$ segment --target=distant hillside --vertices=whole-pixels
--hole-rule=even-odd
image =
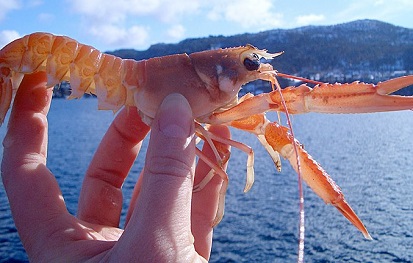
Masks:
[[[271,52],[286,51],[284,55],[274,61],[280,71],[292,73],[301,71],[307,68],[311,70],[331,70],[345,68],[351,70],[364,69],[368,67],[373,70],[390,69],[398,70],[405,69],[413,69],[413,29],[409,29],[374,20],[361,20],[348,23],[330,26],[310,26],[293,29],[276,29],[253,34],[244,34],[226,37],[222,36],[212,36],[205,38],[187,39],[175,44],[157,44],[144,51],[130,50],[117,50],[109,53],[125,58],[132,58],[138,60],[152,57],[185,52],[190,53],[218,47],[231,47],[243,45],[248,43],[261,48],[266,48]]]
[[[274,67],[281,72],[326,81],[351,81],[356,79],[373,83],[399,75],[413,74],[413,29],[409,29],[374,20],[359,20],[353,22],[329,26],[309,26],[292,29],[276,29],[253,34],[243,34],[226,37],[222,36],[212,36],[204,38],[187,39],[175,44],[157,44],[144,51],[128,49],[107,52],[123,58],[132,58],[137,60],[146,59],[152,57],[186,52],[190,53],[209,49],[239,46],[249,43],[260,48],[267,49],[271,52],[286,51],[283,55],[271,61]]]

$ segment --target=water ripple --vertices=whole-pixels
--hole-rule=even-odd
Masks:
[[[309,262],[413,262],[413,245],[413,197],[411,193],[413,177],[411,170],[413,157],[413,116],[412,112],[391,113],[358,115],[331,115],[311,114],[294,116],[293,120],[296,136],[331,175],[340,186],[350,204],[367,226],[373,237],[373,241],[365,240],[359,232],[331,206],[326,206],[308,187],[304,188],[306,213],[305,260]],[[297,175],[283,159],[283,172],[277,173],[269,157],[262,149],[258,141],[249,135],[234,130],[234,138],[247,143],[256,150],[256,182],[249,193],[242,193],[245,182],[245,154],[234,149],[228,171],[231,180],[228,191],[225,216],[221,224],[214,229],[213,245],[211,262],[295,262],[297,258],[298,240],[298,202]],[[114,116],[109,112],[97,112],[95,100],[54,101],[50,112],[49,167],[56,174],[70,212],[76,213],[78,195],[84,173],[102,136]],[[27,260],[12,220],[4,188],[0,186],[0,262],[23,262]],[[142,167],[142,159],[138,159],[122,191],[129,197]],[[1,128],[0,135],[4,136],[5,130]]]

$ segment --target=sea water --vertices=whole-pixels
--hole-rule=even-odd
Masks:
[[[327,205],[307,187],[304,187],[305,207],[305,262],[412,262],[413,256],[413,111],[387,113],[339,115],[315,114],[296,115],[292,117],[295,136],[341,187],[349,203],[365,224],[374,240],[366,240],[334,207]],[[283,161],[282,172],[278,173],[268,155],[254,137],[244,132],[232,130],[234,139],[252,146],[255,151],[255,182],[250,192],[244,193],[246,154],[233,148],[228,172],[230,179],[226,202],[226,211],[222,222],[215,228],[211,258],[211,262],[295,262],[297,258],[299,213],[297,176],[287,161]],[[49,116],[49,139],[48,166],[55,175],[61,188],[69,211],[76,215],[77,202],[83,176],[98,144],[114,117],[112,112],[97,111],[97,101],[93,99],[75,100],[53,100]],[[12,219],[4,187],[0,184],[0,262],[23,262],[27,260]],[[140,154],[123,187],[126,210],[133,187],[143,166],[144,154]],[[4,137],[6,129],[4,124],[0,129],[0,138]],[[276,114],[269,114],[273,120],[277,120]],[[145,139],[142,151],[148,146]],[[126,218],[123,212],[122,221]]]

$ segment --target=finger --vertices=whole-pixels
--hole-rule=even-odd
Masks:
[[[125,228],[128,223],[136,205],[137,200],[140,193],[142,184],[142,180],[143,176],[142,177],[143,172],[144,171],[142,171],[134,188],[127,213],[125,221]]]
[[[136,206],[124,233],[115,247],[124,251],[135,251],[139,253],[135,248],[139,247],[143,253],[135,256],[143,262],[148,261],[159,262],[167,254],[186,252],[192,248],[194,253],[192,235],[190,231],[190,216],[195,154],[194,129],[192,111],[187,101],[182,95],[172,94],[165,99],[160,107],[157,115],[153,122],[143,175],[141,191],[138,198]]]
[[[78,218],[88,222],[102,225],[118,227],[119,224],[123,201],[121,187],[131,168],[141,147],[142,141],[149,131],[149,127],[143,123],[137,111],[136,107],[130,107],[124,109],[118,114],[106,133],[95,154],[85,176],[79,200],[78,211]]]
[[[54,177],[46,166],[47,142],[47,121],[46,116],[48,112],[52,96],[52,89],[45,89],[46,81],[46,74],[42,72],[25,76],[17,92],[9,122],[7,134],[3,142],[4,150],[2,165],[2,173],[3,183],[8,196],[13,217],[20,236],[25,247],[33,247],[35,243],[42,242],[42,238],[48,235],[47,229],[51,226],[52,219],[64,214],[68,214],[58,185]]]
[[[213,232],[212,223],[217,213],[219,192],[222,184],[222,179],[216,174],[209,183],[200,191],[193,194],[192,201],[192,213],[191,217],[192,225],[192,231],[195,241],[194,243],[196,251],[203,257],[208,260],[209,260],[212,244],[212,236]],[[208,174],[211,169],[206,163],[199,159],[195,172],[195,184],[200,181]],[[223,138],[230,138],[230,133],[228,127],[224,126],[210,126],[209,131]],[[202,151],[208,157],[213,160],[216,158],[209,144],[205,142]],[[225,149],[229,150],[229,146],[225,144]],[[227,162],[224,166],[224,170],[226,170]]]

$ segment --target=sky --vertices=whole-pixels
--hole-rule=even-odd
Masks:
[[[77,40],[81,43],[90,45],[102,51],[110,51],[123,48],[131,48],[139,50],[146,50],[151,44],[162,43],[176,43],[187,38],[207,37],[211,35],[222,35],[226,36],[244,33],[255,33],[266,30],[275,29],[287,29],[310,25],[331,25],[348,22],[360,19],[375,19],[408,28],[413,28],[413,0],[339,0],[335,1],[327,0],[312,1],[304,0],[290,0],[286,1],[276,0],[59,0],[0,0],[0,48],[15,39],[31,33],[39,31],[68,36]]]

